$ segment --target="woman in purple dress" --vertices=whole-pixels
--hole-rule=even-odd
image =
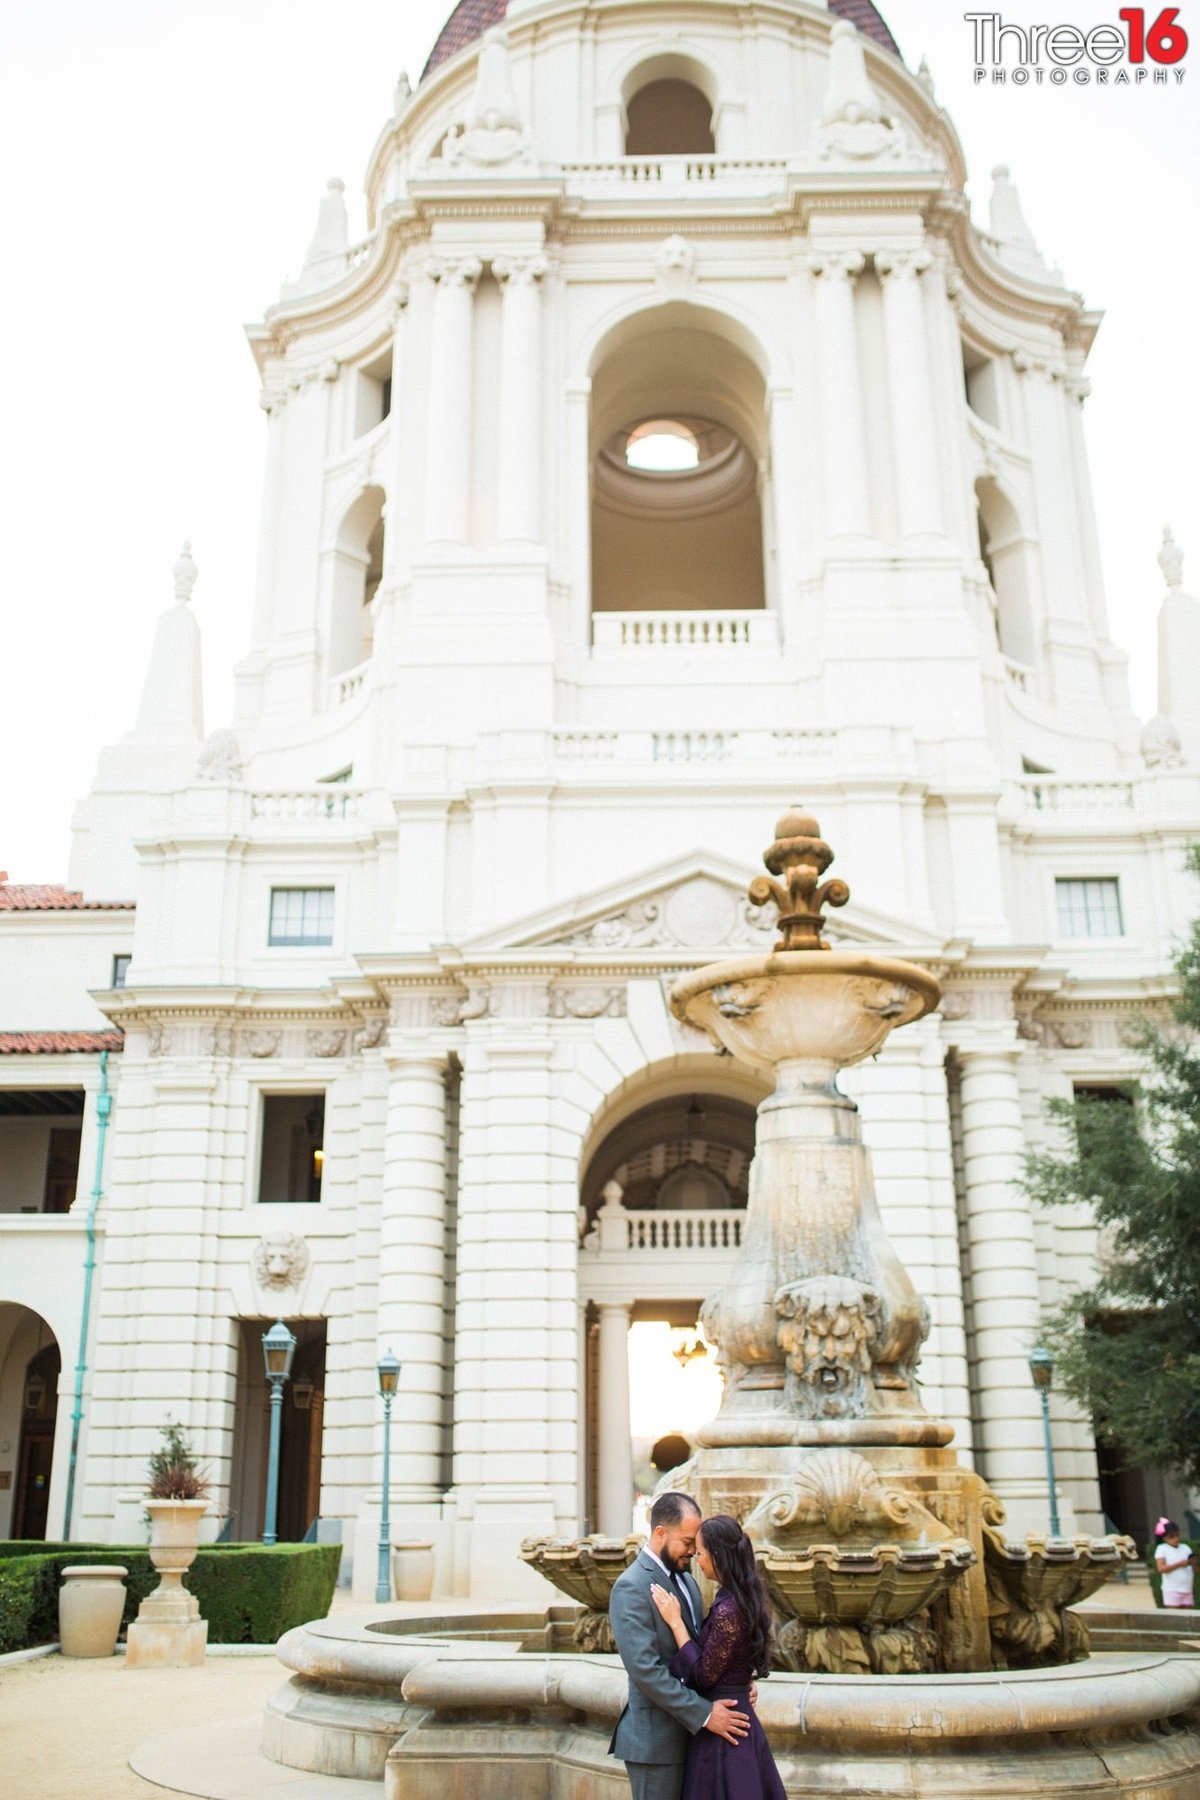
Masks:
[[[693,1736],[689,1746],[681,1800],[786,1800],[785,1791],[762,1728],[750,1703],[751,1683],[770,1674],[771,1614],[750,1540],[734,1517],[715,1514],[702,1522],[696,1539],[701,1573],[720,1587],[697,1638],[692,1637],[676,1596],[657,1584],[650,1589],[656,1606],[675,1636],[678,1650],[669,1667],[674,1675],[709,1699],[733,1698],[752,1720],[749,1736],[734,1744],[703,1730]]]

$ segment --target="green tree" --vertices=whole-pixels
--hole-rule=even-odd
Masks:
[[[1171,1006],[1172,1024],[1144,1024],[1133,1038],[1146,1063],[1135,1106],[1086,1097],[1050,1103],[1049,1113],[1066,1128],[1058,1154],[1033,1155],[1027,1160],[1026,1191],[1045,1206],[1088,1203],[1103,1234],[1104,1255],[1091,1285],[1070,1295],[1046,1329],[1064,1390],[1090,1415],[1100,1438],[1118,1444],[1131,1464],[1175,1469],[1192,1485],[1200,1485],[1200,922],[1196,919],[1175,962],[1180,991]],[[1186,863],[1200,877],[1200,846],[1192,846]]]

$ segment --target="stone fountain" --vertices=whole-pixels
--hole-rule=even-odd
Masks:
[[[701,1319],[726,1374],[720,1413],[696,1434],[696,1454],[663,1483],[692,1493],[703,1512],[735,1513],[752,1536],[776,1612],[782,1672],[765,1685],[760,1710],[791,1796],[907,1796],[1152,1795],[1161,1800],[1200,1796],[1200,1661],[1161,1655],[1089,1655],[1083,1622],[1068,1610],[1136,1555],[1128,1538],[1007,1539],[1002,1507],[951,1448],[952,1426],[927,1414],[915,1375],[930,1316],[884,1232],[855,1105],[837,1088],[837,1071],[881,1050],[889,1034],[932,1010],[941,996],[937,979],[912,963],[825,943],[822,908],[846,904],[846,883],[824,879],[834,856],[813,818],[797,810],[781,819],[750,900],[778,907],[780,936],[771,952],[713,964],[675,983],[671,1009],[730,1054],[773,1077],[773,1091],[760,1107],[742,1247],[727,1284],[705,1303]],[[285,1637],[279,1654],[297,1673],[268,1711],[264,1747],[282,1762],[339,1773],[384,1773],[387,1800],[444,1800],[452,1771],[469,1762],[472,1800],[615,1800],[628,1789],[605,1744],[625,1691],[605,1617],[611,1584],[637,1550],[636,1539],[528,1540],[522,1553],[574,1606],[475,1618],[322,1622]]]
[[[692,1493],[703,1511],[734,1513],[753,1536],[778,1615],[781,1654],[794,1669],[834,1673],[961,1672],[1077,1657],[1087,1650],[1082,1624],[1065,1618],[1065,1606],[1095,1590],[1136,1551],[1130,1540],[1080,1538],[1035,1548],[1007,1544],[1003,1510],[979,1476],[959,1465],[950,1424],[927,1415],[915,1376],[930,1317],[882,1226],[856,1107],[837,1087],[838,1071],[880,1051],[889,1034],[937,1006],[941,990],[933,975],[909,962],[829,945],[822,935],[824,907],[845,905],[849,887],[825,876],[834,856],[811,815],[795,811],[781,819],[749,898],[778,910],[780,935],[771,952],[708,966],[674,985],[671,1008],[735,1058],[773,1077],[774,1092],[760,1105],[742,1249],[729,1281],[702,1309],[704,1333],[716,1347],[726,1383],[720,1414],[696,1433],[697,1454],[668,1481]],[[561,1547],[529,1545],[526,1557],[563,1590],[568,1560]],[[580,1644],[603,1641],[599,1627],[580,1621]]]

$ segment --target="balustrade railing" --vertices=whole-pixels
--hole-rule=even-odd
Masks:
[[[1117,778],[1077,779],[1069,777],[1036,776],[1023,778],[1018,786],[1036,810],[1051,811],[1132,809],[1134,803],[1133,781]]]
[[[364,662],[332,678],[331,685],[334,704],[343,704],[360,692],[363,687],[369,666],[369,660]]]
[[[593,650],[708,649],[777,648],[779,637],[776,615],[762,609],[748,610],[656,611],[619,611],[593,614]]]
[[[357,818],[361,811],[363,796],[361,791],[348,789],[339,785],[325,787],[284,790],[252,791],[249,796],[251,818],[269,821],[313,821]]]
[[[595,162],[572,162],[561,165],[567,189],[584,195],[636,189],[694,189],[701,186],[717,186],[754,195],[776,192],[786,186],[787,166],[786,160],[697,154],[629,157]]]
[[[612,1212],[605,1207],[598,1216],[584,1243],[584,1252],[618,1254],[633,1252],[731,1252],[740,1248],[745,1214],[742,1210],[627,1211],[621,1207]]]
[[[577,764],[695,763],[721,761],[764,762],[786,761],[801,766],[831,759],[838,734],[832,729],[816,727],[747,731],[689,729],[654,731],[555,730],[551,744],[555,761]]]

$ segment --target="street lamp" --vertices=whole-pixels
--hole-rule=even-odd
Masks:
[[[390,1477],[390,1430],[392,1402],[397,1391],[401,1365],[390,1348],[377,1362],[377,1377],[384,1408],[382,1491],[376,1594],[376,1602],[387,1602],[391,1597],[389,1491]]]
[[[1030,1354],[1028,1361],[1033,1383],[1038,1392],[1042,1408],[1045,1454],[1049,1495],[1050,1535],[1053,1540],[1062,1536],[1058,1511],[1054,1459],[1050,1419],[1049,1398],[1054,1368],[1052,1355],[1044,1346],[1038,1345]]]
[[[271,1405],[267,1476],[267,1488],[262,1539],[263,1545],[272,1546],[277,1542],[276,1528],[278,1501],[278,1484],[283,1387],[290,1375],[297,1340],[281,1318],[263,1335],[262,1342],[266,1377],[271,1386]]]

